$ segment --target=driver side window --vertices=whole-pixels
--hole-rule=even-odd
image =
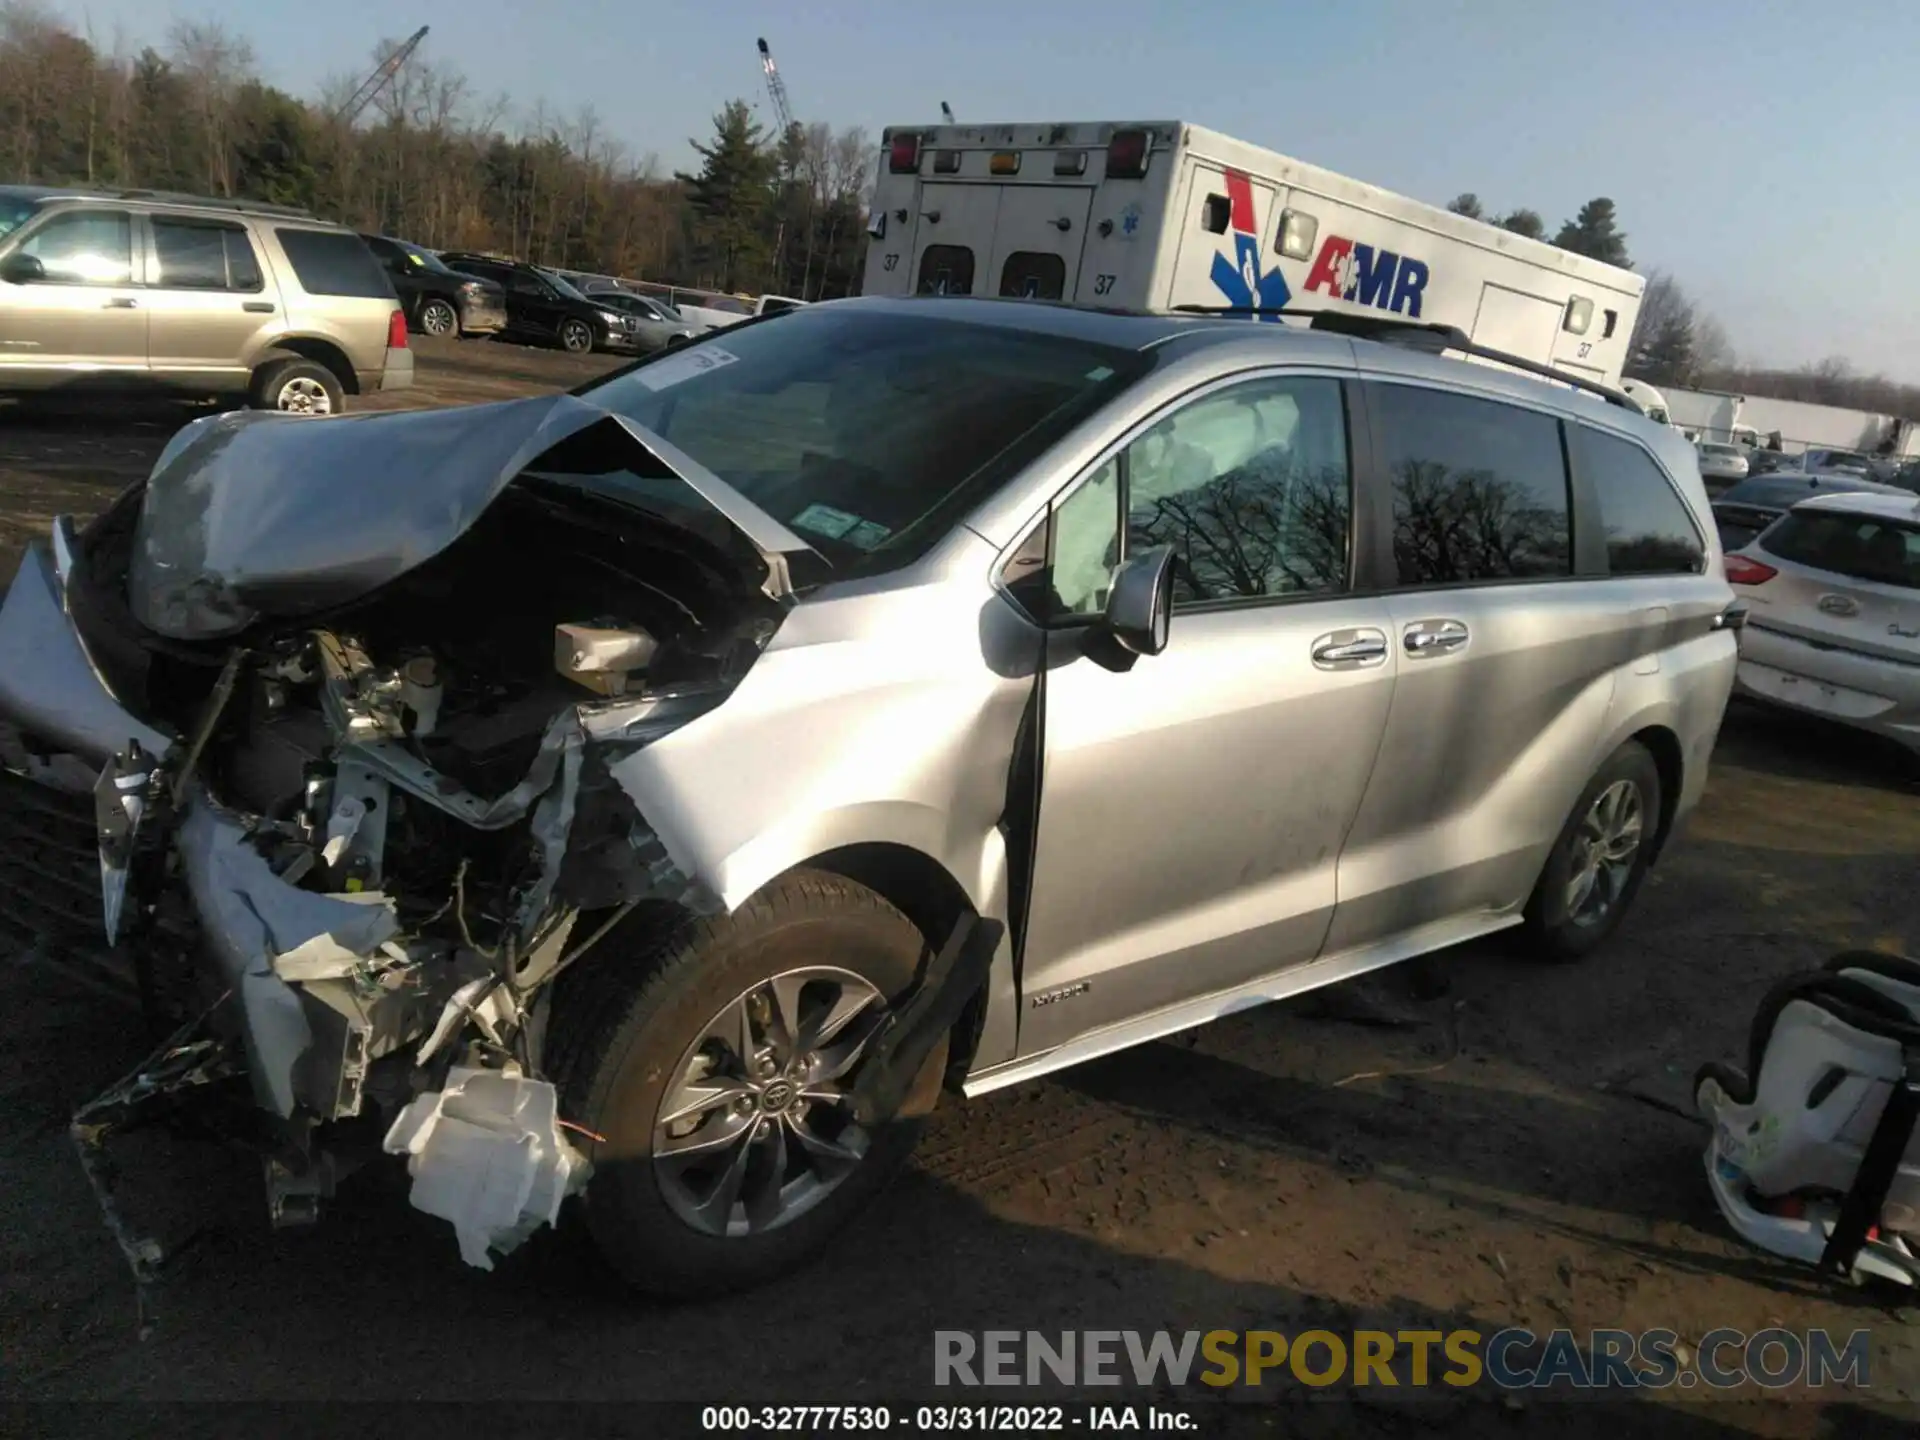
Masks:
[[[1054,519],[1052,578],[1055,616],[1087,616],[1102,613],[1111,572],[1131,553],[1162,544],[1174,547],[1175,606],[1339,592],[1347,586],[1352,510],[1345,407],[1340,382],[1318,376],[1249,381],[1206,395],[1161,420],[1095,473],[1059,506]]]

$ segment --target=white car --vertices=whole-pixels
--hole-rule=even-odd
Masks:
[[[1812,713],[1891,738],[1920,753],[1920,500],[1906,494],[1830,493],[1802,501],[1742,549],[1725,557],[1726,577],[1749,608],[1736,680],[1736,691],[1759,701]]]
[[[1749,471],[1749,463],[1745,452],[1739,447],[1729,444],[1709,442],[1697,442],[1696,449],[1702,478],[1711,486],[1724,488],[1747,478]]]

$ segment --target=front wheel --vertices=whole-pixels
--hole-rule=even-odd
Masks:
[[[425,303],[420,310],[420,328],[426,335],[443,338],[457,334],[459,325],[458,316],[453,306],[445,300],[433,299]]]
[[[795,871],[733,914],[690,925],[626,963],[608,956],[556,1012],[552,1059],[570,1119],[592,1134],[586,1212],[594,1240],[612,1266],[637,1289],[673,1297],[712,1295],[763,1284],[812,1258],[903,1165],[938,1094],[946,1047],[936,1045],[897,1116],[870,1129],[854,1121],[849,1090],[892,1007],[911,987],[927,947],[913,924],[874,892],[831,874]]]
[[[594,339],[591,327],[583,321],[576,319],[569,319],[563,322],[559,332],[559,340],[563,349],[572,354],[586,354],[591,352],[594,346]]]
[[[1579,959],[1594,950],[1616,930],[1636,896],[1649,865],[1662,811],[1662,781],[1652,756],[1639,742],[1627,741],[1609,756],[1583,791],[1548,858],[1524,913],[1530,947],[1546,959]]]

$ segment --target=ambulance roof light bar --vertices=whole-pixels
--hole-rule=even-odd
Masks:
[[[1437,354],[1451,349],[1592,393],[1610,403],[1638,414],[1646,413],[1636,400],[1615,388],[1564,370],[1477,344],[1456,326],[1428,324],[1394,318],[1364,316],[1335,311],[1243,306],[1181,305],[1173,308],[1178,313],[1226,317],[1252,316],[1307,319],[1311,328],[1384,343],[1397,344]]]

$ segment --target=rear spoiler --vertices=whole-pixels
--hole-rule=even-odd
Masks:
[[[1477,344],[1459,327],[1332,311],[1246,306],[1181,305],[1174,308],[1176,312],[1203,315],[1309,319],[1309,328],[1412,348],[1436,355],[1450,349],[1516,369],[1596,395],[1608,403],[1642,416],[1646,413],[1639,403],[1621,390],[1587,378],[1499,350]]]

